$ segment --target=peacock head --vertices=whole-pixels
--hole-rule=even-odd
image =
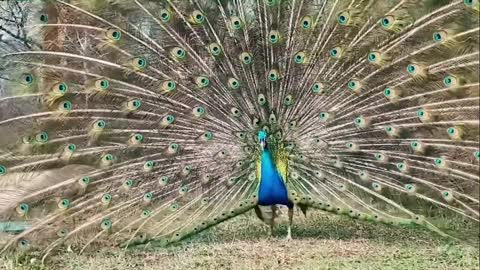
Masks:
[[[267,147],[267,132],[263,130],[262,130],[258,132],[258,139],[259,139],[262,151]]]

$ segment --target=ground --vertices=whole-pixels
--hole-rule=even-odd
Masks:
[[[356,269],[479,269],[479,237],[478,224],[459,222],[449,222],[452,232],[469,241],[455,241],[417,227],[400,227],[355,220],[346,217],[320,213],[315,213],[307,219],[297,215],[295,219],[296,223],[293,229],[294,240],[289,241],[283,240],[286,233],[286,226],[280,223],[272,237],[268,237],[267,226],[250,215],[238,217],[181,244],[167,248],[150,250],[124,250],[99,247],[97,252],[88,252],[81,255],[64,251],[52,257],[42,266],[37,259],[25,256],[7,257],[0,260],[0,269],[42,270],[47,269],[78,269],[113,270],[136,269],[233,269],[340,269],[344,270]]]

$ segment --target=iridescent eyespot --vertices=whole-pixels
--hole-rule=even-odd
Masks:
[[[192,20],[195,24],[201,24],[205,21],[205,17],[204,16],[199,10],[194,10],[196,11],[193,11],[191,16]]]
[[[163,23],[166,23],[170,21],[171,17],[171,12],[166,9],[162,9],[160,12],[160,18]]]
[[[71,143],[67,145],[65,149],[70,152],[75,152],[77,150],[77,146],[75,144]]]
[[[268,41],[272,44],[276,44],[280,42],[281,38],[280,32],[277,30],[271,30],[269,34],[269,36]]]
[[[139,133],[135,134],[134,134],[130,137],[129,142],[129,143],[134,145],[138,145],[142,143],[144,139],[144,136],[141,134],[137,134]]]
[[[35,138],[38,143],[46,143],[48,141],[49,137],[47,133],[45,132],[41,132],[37,134]]]
[[[105,91],[103,90],[108,90],[110,85],[109,81],[105,79],[100,79],[95,82],[95,86],[98,90]]]
[[[230,89],[235,90],[239,88],[240,86],[240,84],[238,80],[234,78],[230,78],[228,81],[228,85]]]
[[[112,227],[112,223],[110,219],[103,219],[100,225],[103,230],[105,231],[109,231]]]
[[[205,141],[209,141],[212,140],[213,136],[213,133],[209,131],[205,131],[207,132],[204,132],[202,137]]]
[[[25,73],[20,76],[20,82],[23,84],[28,85],[32,85],[34,81],[34,78],[32,74],[28,73]]]
[[[133,180],[129,179],[125,181],[124,181],[122,185],[123,188],[127,190],[130,190],[134,183]]]
[[[258,104],[262,106],[266,104],[267,101],[265,95],[263,94],[259,94],[257,98],[257,100]]]
[[[392,25],[395,20],[396,19],[392,16],[387,16],[381,19],[381,24],[384,29],[389,29]]]
[[[448,36],[446,31],[441,30],[441,31],[434,32],[433,35],[433,40],[436,42],[442,42],[446,40]]]
[[[88,186],[88,185],[90,182],[90,177],[86,176],[83,177],[78,180],[78,182],[79,184],[84,187]]]
[[[268,72],[268,80],[272,82],[278,81],[279,78],[280,80],[280,74],[277,69],[273,69]]]
[[[170,54],[173,58],[173,59],[178,60],[182,60],[186,58],[186,52],[183,48],[179,47],[173,47],[175,48],[171,49]]]
[[[244,65],[250,65],[252,63],[253,59],[252,55],[248,52],[245,52],[241,53],[239,57],[241,61]]]
[[[192,111],[194,116],[198,118],[201,117],[205,114],[205,108],[201,106],[197,106],[195,107],[194,107]]]
[[[21,204],[17,206],[16,210],[19,215],[22,216],[22,217],[27,215],[29,211],[29,205],[25,203],[21,203]]]
[[[0,176],[5,175],[7,173],[7,169],[4,165],[0,165]]]
[[[312,20],[311,16],[304,16],[301,21],[301,25],[303,29],[308,30],[306,29],[311,29],[312,25]]]
[[[61,209],[66,209],[70,207],[70,201],[67,199],[63,199],[58,203],[58,207]]]
[[[344,12],[339,13],[337,17],[337,22],[341,25],[347,25],[349,23],[350,17],[349,13],[348,11],[344,11]]]
[[[139,70],[143,70],[147,67],[148,63],[147,59],[143,57],[136,57],[131,60],[132,66],[134,69]]]
[[[161,124],[163,127],[167,127],[172,124],[174,123],[175,119],[176,118],[172,115],[167,115],[162,118]]]
[[[148,192],[144,194],[143,198],[144,202],[148,203],[151,202],[152,198],[153,200],[153,194],[152,192]]]
[[[239,109],[237,108],[231,108],[231,110],[232,116],[236,117],[240,117],[241,115],[241,113]]]
[[[112,195],[108,193],[105,193],[101,198],[101,200],[102,204],[107,205],[109,205],[111,203],[112,199]]]
[[[66,236],[67,236],[68,232],[68,230],[66,229],[61,229],[57,231],[57,236],[62,238]]]
[[[294,55],[294,60],[296,64],[302,64],[306,63],[306,53],[302,51],[298,52]]]
[[[17,244],[19,249],[23,250],[27,250],[29,246],[29,244],[28,240],[24,239],[20,239]]]
[[[289,106],[293,104],[293,96],[290,94],[288,95],[284,98],[284,104],[285,106]]]
[[[39,17],[40,22],[44,23],[48,23],[48,15],[46,14],[41,14]]]
[[[214,56],[220,56],[222,54],[222,50],[221,46],[217,43],[211,43],[210,45],[209,43],[208,49],[209,47],[209,52]]]
[[[114,42],[116,42],[120,40],[122,36],[122,32],[117,29],[108,29],[106,33],[108,39],[109,39]]]
[[[141,214],[141,218],[146,218],[150,217],[151,213],[151,211],[147,209],[146,209],[144,210],[143,210]]]
[[[342,55],[343,49],[340,47],[335,47],[331,49],[329,53],[330,57],[335,58],[333,59],[337,59],[341,57]]]
[[[264,0],[264,1],[266,5],[272,7],[270,6],[274,6],[277,5],[280,0]]]
[[[208,87],[210,82],[208,78],[204,76],[199,76],[195,78],[195,82],[198,88],[203,88]]]
[[[330,114],[327,112],[320,112],[319,116],[321,121],[327,121],[329,118]]]
[[[168,152],[172,154],[177,153],[179,149],[179,145],[176,143],[170,143],[168,147]]]
[[[230,24],[232,29],[237,30],[241,29],[243,26],[241,21],[239,17],[235,16],[231,16],[233,17],[230,17]]]
[[[94,128],[99,129],[104,129],[106,126],[106,122],[102,120],[99,120],[94,123]]]
[[[72,110],[72,103],[70,101],[66,100],[62,101],[61,101],[58,106],[58,110],[64,112],[68,112]]]
[[[168,80],[168,81],[163,82],[161,87],[162,91],[167,92],[173,92],[176,88],[177,84],[176,82],[172,80]]]
[[[144,164],[143,169],[144,167],[144,170],[148,172],[149,171],[153,170],[154,166],[155,166],[155,162],[153,161],[146,161]]]
[[[68,90],[68,86],[67,84],[62,82],[62,83],[55,84],[53,87],[53,92],[57,94],[58,95],[64,95]]]
[[[167,185],[169,180],[170,179],[166,176],[162,176],[159,180],[159,184],[163,186]]]
[[[179,204],[175,202],[170,205],[170,209],[171,211],[175,211],[179,208]]]

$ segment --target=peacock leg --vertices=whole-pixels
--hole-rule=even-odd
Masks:
[[[272,205],[271,207],[272,213],[269,223],[270,227],[269,236],[273,236],[274,222],[275,217],[277,212],[275,211],[277,211],[277,207],[276,205]]]
[[[292,207],[288,209],[289,224],[288,225],[288,231],[286,239],[287,241],[292,239],[291,233],[291,229],[293,222],[293,220],[294,208]]]

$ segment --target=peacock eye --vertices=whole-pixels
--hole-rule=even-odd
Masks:
[[[279,0],[264,0],[266,5],[269,6],[274,6],[278,4],[278,1],[281,1]]]
[[[171,14],[170,11],[166,10],[167,9],[162,9],[160,12],[160,17],[162,22],[165,23],[169,22],[171,18]]]
[[[280,32],[276,30],[271,30],[269,34],[269,42],[272,44],[277,44],[280,40],[280,36],[281,38]]]
[[[203,136],[204,140],[209,141],[213,138],[213,133],[209,131],[205,132],[204,131]]]
[[[472,7],[474,2],[474,0],[464,0],[464,4],[469,7]]]
[[[114,42],[116,42],[120,40],[122,36],[122,34],[119,30],[115,29],[108,29],[106,33],[108,39],[109,39]]]
[[[228,81],[229,88],[233,90],[235,90],[239,88],[240,86],[240,84],[238,80],[234,78],[230,78]]]
[[[58,93],[58,94],[62,94],[62,95],[66,93],[68,90],[68,85],[64,83],[59,83],[54,86],[54,91]]]
[[[232,115],[235,117],[240,117],[241,115],[241,114],[240,110],[236,108],[232,108],[231,111]]]
[[[273,69],[268,72],[268,79],[273,82],[274,82],[278,80],[280,76],[278,72],[278,70],[274,69]]]
[[[335,47],[331,49],[329,53],[330,57],[335,58],[333,59],[337,59],[341,57],[343,51],[341,47]]]
[[[448,36],[446,31],[437,31],[439,32],[434,32],[433,35],[433,40],[436,42],[442,42],[446,40]]]
[[[43,143],[47,142],[49,137],[47,133],[45,132],[41,132],[36,135],[36,141],[39,143]]]
[[[349,13],[346,11],[342,12],[337,16],[337,22],[341,25],[347,25],[349,23],[350,17]]]
[[[473,153],[474,157],[478,160],[480,160],[480,150],[478,150]],[[1,171],[1,165],[0,168],[0,176],[2,174]]]
[[[266,104],[266,99],[264,95],[263,94],[259,94],[257,100],[259,104],[263,106],[264,105]]]
[[[203,76],[198,76],[197,78],[196,76],[195,82],[197,86],[197,87],[202,88],[204,88],[208,86],[210,82],[208,78]]]
[[[203,116],[205,112],[205,109],[203,107],[199,106],[193,108],[193,112],[194,116],[199,117]]]
[[[83,176],[85,177],[80,178],[79,183],[80,181],[80,184],[85,186],[89,184],[90,182],[90,178],[87,176]]]
[[[171,50],[171,54],[173,58],[173,59],[178,60],[184,60],[186,56],[186,52],[183,48],[179,47],[175,47]]]
[[[72,103],[70,101],[66,100],[61,102],[60,103],[58,107],[60,111],[62,111],[66,112],[71,111],[72,107]]]
[[[147,62],[146,58],[142,57],[136,57],[132,59],[132,65],[134,69],[139,70],[144,70],[147,66]]]
[[[392,21],[392,16],[389,16],[382,18],[381,23],[382,27],[386,29],[388,29],[390,27],[393,20]]]
[[[306,62],[306,54],[303,52],[297,52],[294,56],[294,60],[296,64],[302,64]]]
[[[151,213],[151,211],[147,209],[145,210],[143,210],[141,216],[141,218],[146,218],[150,217]],[[142,235],[139,237],[143,237]]]
[[[104,129],[106,125],[106,122],[102,120],[99,120],[95,122],[94,126],[99,129]]]
[[[204,22],[205,18],[204,16],[200,11],[196,10],[194,11],[193,11],[191,16],[193,19],[193,21],[197,24],[202,24]]]
[[[105,231],[109,231],[112,227],[112,223],[110,219],[103,219],[100,226],[101,226],[101,228]]]
[[[48,23],[48,15],[46,14],[42,14],[39,16],[39,20],[43,23]]]
[[[0,164],[0,176],[5,175],[7,172],[7,168],[3,165]]]
[[[372,63],[374,63],[378,62],[378,60],[380,57],[378,52],[372,52],[368,54],[368,61]]]
[[[33,84],[34,80],[34,79],[33,75],[29,73],[24,73],[26,74],[22,74],[21,78],[21,82],[26,85],[29,85]]]
[[[231,26],[234,30],[238,30],[242,28],[242,24],[239,18],[240,17],[234,16],[233,15],[230,19]]]
[[[129,179],[125,181],[124,182],[122,185],[125,189],[129,190],[133,185],[134,181],[133,183],[133,180]]]
[[[248,52],[244,52],[240,54],[240,59],[244,65],[248,65],[252,63],[253,59],[252,55]]]
[[[306,30],[309,29],[311,29],[312,25],[312,18],[310,16],[306,16],[302,18],[302,28]]]
[[[221,55],[222,51],[222,50],[219,44],[217,43],[211,43],[209,46],[209,51],[213,56],[217,56]]]
[[[293,99],[292,95],[288,94],[290,95],[287,95],[284,99],[284,104],[285,106],[289,106],[293,104]]]
[[[414,74],[417,68],[415,64],[409,64],[407,67],[407,72],[410,74]]]

